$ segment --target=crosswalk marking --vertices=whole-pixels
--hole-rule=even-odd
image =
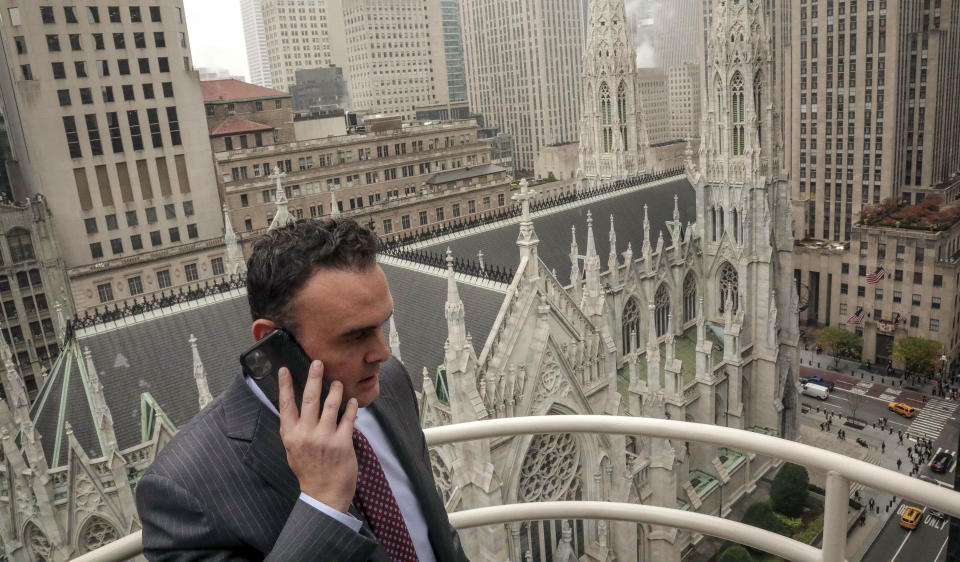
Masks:
[[[888,387],[879,397],[882,401],[894,401],[900,396],[901,390]]]
[[[937,437],[952,417],[957,408],[957,403],[955,402],[938,399],[934,399],[922,408],[918,410],[918,413],[908,428],[909,433],[913,435],[918,435],[929,438],[933,438]]]
[[[855,384],[857,385],[849,390],[852,392],[861,395],[865,395],[873,387],[873,383],[863,382]]]
[[[880,455],[872,452],[867,454],[863,461],[874,465],[879,465],[880,461]],[[865,488],[864,484],[858,482],[854,482],[850,487],[850,498],[855,497],[855,493]]]

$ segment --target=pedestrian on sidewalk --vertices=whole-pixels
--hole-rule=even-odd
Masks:
[[[839,430],[838,428],[837,438],[838,440],[842,439],[842,430]]]
[[[881,449],[882,453],[885,453],[885,442],[882,442],[881,445]]]
[[[902,460],[898,458],[896,463],[898,468],[898,472],[900,469],[902,464]]]

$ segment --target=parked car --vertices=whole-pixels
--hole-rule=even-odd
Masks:
[[[911,506],[907,506],[903,513],[900,520],[900,525],[905,528],[911,530],[915,530],[923,514],[923,510],[917,507]]]
[[[926,514],[932,517],[937,520],[941,521],[947,519],[948,515],[938,510],[931,508],[927,508]]]
[[[932,471],[938,473],[944,473],[949,470],[953,463],[953,455],[946,451],[941,451],[935,455],[929,466]]]
[[[826,387],[811,383],[802,384],[801,394],[814,397],[820,400],[826,400],[829,396],[829,391]]]
[[[888,405],[888,409],[891,411],[907,418],[912,418],[916,413],[916,409],[913,407],[903,403],[897,402],[890,402]]]
[[[801,384],[813,383],[826,388],[831,391],[834,389],[834,383],[825,379],[820,376],[812,376],[810,377],[802,377],[800,380]]]

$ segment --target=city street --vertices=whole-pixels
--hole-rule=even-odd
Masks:
[[[819,376],[835,385],[826,401],[801,395],[802,412],[801,423],[818,428],[832,414],[831,433],[835,435],[840,428],[846,431],[848,443],[860,437],[868,443],[865,461],[896,471],[898,459],[902,462],[900,473],[909,474],[913,467],[906,452],[915,445],[918,437],[932,439],[933,458],[939,451],[949,451],[955,460],[943,475],[930,471],[929,460],[920,465],[917,477],[950,489],[954,486],[960,411],[960,403],[948,399],[934,398],[929,391],[924,393],[899,386],[900,380],[849,369],[855,376],[814,368],[819,363],[822,367],[832,366],[832,359],[804,352],[800,377]],[[873,498],[876,507],[867,513],[876,530],[864,537],[858,537],[862,544],[858,551],[865,554],[863,560],[875,561],[906,560],[939,561],[944,559],[943,547],[947,538],[948,523],[925,515],[918,529],[911,532],[899,526],[899,514],[905,505],[925,506],[854,484],[851,492],[860,490],[860,502],[865,505]],[[916,407],[918,413],[910,420],[889,410],[887,405],[895,400]],[[842,425],[850,417],[855,417],[866,425],[862,431]],[[880,418],[887,418],[886,430],[879,425]],[[899,434],[903,431],[903,446],[899,442]]]
[[[889,519],[875,542],[862,560],[866,562],[890,562],[905,561],[942,562],[946,558],[945,548],[948,537],[949,519],[939,520],[925,513],[916,530],[909,530],[899,525],[899,517],[907,505],[916,505],[915,503],[901,502],[894,513]]]

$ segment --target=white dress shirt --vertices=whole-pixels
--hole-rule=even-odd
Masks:
[[[411,538],[419,560],[429,562],[436,562],[432,546],[429,540],[427,524],[409,478],[396,455],[392,446],[375,416],[364,408],[359,408],[354,427],[366,437],[376,455],[395,498]],[[362,522],[348,513],[341,512],[301,492],[299,499],[337,521],[358,532],[362,526]],[[276,415],[280,415],[278,411],[252,379],[245,376],[246,383],[256,397]]]

